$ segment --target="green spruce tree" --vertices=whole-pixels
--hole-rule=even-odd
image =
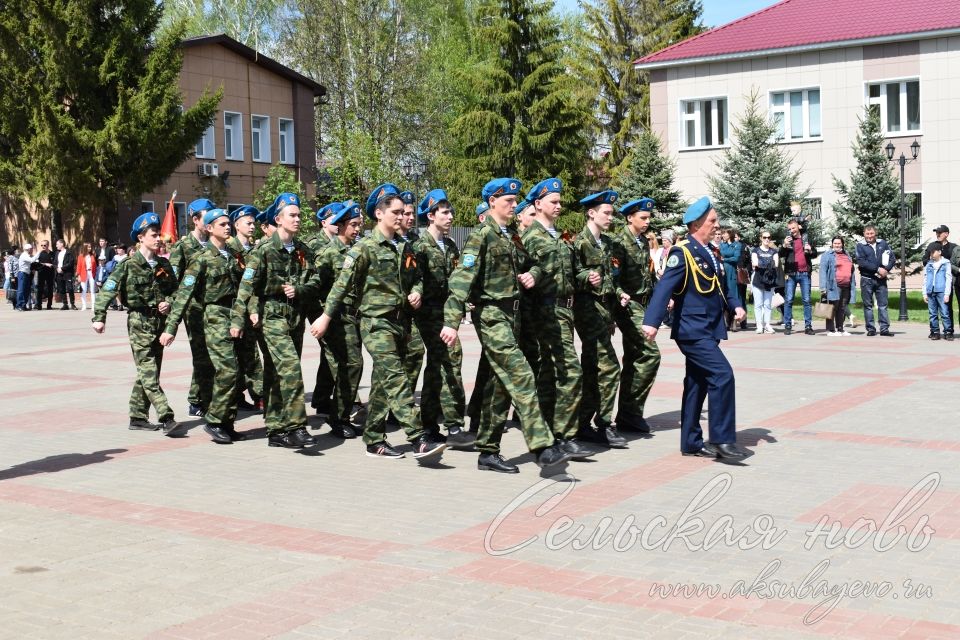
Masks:
[[[644,131],[637,139],[624,165],[624,169],[614,178],[613,186],[620,194],[620,205],[637,198],[650,197],[656,201],[656,213],[651,223],[652,229],[658,232],[663,229],[681,226],[683,211],[686,205],[680,193],[674,186],[675,161],[664,153],[662,142],[658,135],[650,131]]]
[[[254,196],[254,206],[262,210],[271,205],[280,193],[294,193],[298,195],[301,201],[301,236],[306,237],[320,230],[313,209],[309,206],[306,196],[306,191],[303,184],[297,180],[294,172],[290,168],[276,163],[270,168],[262,186]]]
[[[835,230],[844,237],[862,237],[864,225],[873,224],[877,229],[878,237],[887,240],[892,246],[899,247],[900,231],[900,190],[898,178],[894,174],[895,165],[887,160],[879,114],[874,110],[866,109],[859,121],[858,133],[851,147],[857,165],[850,173],[849,185],[833,175],[834,186],[840,197],[832,206],[835,217]],[[906,221],[906,236],[909,241],[920,236],[921,219],[917,217]],[[919,261],[922,251],[914,242],[908,242],[907,251],[907,264]],[[912,205],[909,198],[906,206]]]
[[[775,237],[784,237],[786,224],[790,217],[790,201],[805,199],[809,193],[809,186],[802,188],[800,171],[792,168],[792,159],[783,148],[774,142],[775,128],[760,105],[759,93],[755,88],[748,97],[745,109],[734,129],[733,143],[716,162],[718,173],[707,179],[714,204],[722,222],[731,221],[746,241],[752,244],[759,243],[760,230],[769,229]],[[819,238],[811,237],[811,242],[815,244]]]

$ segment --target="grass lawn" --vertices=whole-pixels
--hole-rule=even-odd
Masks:
[[[929,320],[927,305],[923,300],[921,292],[907,290],[907,310],[909,321],[927,324]],[[899,306],[900,302],[899,287],[890,289],[888,307],[891,322],[896,322],[899,315]],[[856,316],[858,325],[863,325],[863,308],[858,289],[856,302],[852,306],[851,312]],[[799,318],[802,326],[803,310],[799,290],[795,297],[793,307],[793,315],[795,319]],[[819,299],[819,289],[813,288],[811,292],[811,301],[814,305]],[[748,320],[752,323],[754,318],[753,305],[748,304]],[[814,323],[823,323],[822,319],[814,318]],[[775,311],[774,316],[780,317]],[[952,298],[950,304],[954,304]]]

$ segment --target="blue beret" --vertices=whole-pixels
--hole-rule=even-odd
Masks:
[[[655,201],[650,198],[641,198],[627,203],[620,208],[620,212],[624,217],[639,211],[652,211],[655,205]]]
[[[418,215],[424,217],[430,212],[437,208],[440,203],[445,201],[449,203],[449,199],[447,193],[442,189],[434,189],[427,193],[423,200],[419,203],[418,210]]]
[[[480,202],[476,207],[476,214],[478,217],[486,213],[489,209],[489,205],[485,202]]]
[[[255,207],[251,205],[242,205],[231,211],[230,216],[231,222],[235,223],[240,218],[248,215],[253,217],[258,220],[261,212]]]
[[[153,226],[159,227],[161,223],[158,214],[151,212],[147,212],[139,216],[134,222],[131,230],[130,237],[133,242],[136,242],[138,234]]]
[[[361,217],[361,211],[359,205],[352,200],[347,200],[339,204],[340,208],[339,211],[331,216],[328,220],[329,224],[335,225],[342,221],[350,220]]]
[[[608,190],[592,194],[579,201],[581,205],[587,208],[592,208],[604,204],[609,204],[613,205],[618,199],[619,195],[616,191]]]
[[[228,212],[223,209],[218,208],[214,208],[206,211],[203,216],[203,224],[210,224],[218,218],[223,217],[229,217]]]
[[[532,203],[536,200],[542,198],[551,193],[560,193],[562,189],[562,182],[559,178],[554,177],[545,179],[533,186],[527,194],[526,199]]]
[[[399,194],[401,198],[405,204],[414,204],[415,198],[414,194],[409,191],[404,191]]]
[[[217,206],[210,200],[205,198],[201,198],[190,202],[187,208],[188,215],[194,216],[197,215],[203,211],[215,208]]]
[[[514,215],[519,216],[523,211],[532,206],[532,202],[528,200],[524,199],[519,202],[516,206],[514,210]]]
[[[343,207],[343,203],[339,202],[334,202],[326,205],[317,211],[316,215],[317,221],[322,221],[340,212]]]
[[[488,182],[483,188],[481,194],[483,202],[487,203],[490,197],[499,197],[507,195],[517,195],[522,187],[522,183],[518,180],[514,178],[497,178]]]
[[[709,198],[704,196],[689,206],[686,210],[683,216],[683,224],[689,224],[699,219],[710,210],[713,206]]]
[[[286,206],[291,205],[300,206],[300,199],[298,194],[286,192],[277,196],[273,204],[274,211],[273,216],[274,224],[277,214]]]
[[[271,203],[268,207],[260,211],[255,217],[256,221],[261,224],[275,225],[275,205]]]
[[[400,191],[398,187],[391,183],[385,183],[375,188],[368,197],[364,210],[368,217],[375,220],[375,215],[374,210],[378,203],[389,196],[400,196]]]

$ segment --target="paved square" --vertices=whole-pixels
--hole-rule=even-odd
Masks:
[[[656,432],[587,462],[571,462],[560,477],[542,478],[516,429],[505,435],[504,454],[522,466],[519,476],[476,471],[476,454],[449,450],[438,467],[366,458],[360,440],[338,441],[312,416],[321,444],[301,452],[266,447],[260,415],[243,414],[237,426],[259,437],[224,447],[212,444],[195,418],[185,439],[127,430],[127,400],[134,370],[125,336],[125,314],[111,313],[103,337],[89,330],[89,312],[14,312],[4,305],[0,320],[0,638],[542,638],[960,638],[960,430],[955,389],[960,378],[960,344],[929,342],[925,325],[894,325],[897,337],[837,337],[734,334],[723,346],[737,374],[739,442],[754,454],[738,466],[679,456],[678,418],[684,359],[662,331],[663,364],[647,410]],[[190,368],[189,347],[183,330],[165,355],[162,382],[180,419],[185,420]],[[480,348],[471,326],[464,326],[465,380],[471,388]],[[320,351],[307,335],[303,371],[311,389]],[[367,393],[369,360],[360,394]]]

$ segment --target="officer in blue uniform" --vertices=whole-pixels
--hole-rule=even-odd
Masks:
[[[656,286],[650,300],[642,330],[648,340],[655,339],[671,297],[674,301],[674,318],[671,335],[686,358],[686,371],[681,409],[681,453],[686,455],[736,460],[743,458],[746,453],[736,446],[735,378],[732,368],[719,347],[720,341],[727,338],[724,316],[726,310],[733,309],[738,322],[745,318],[745,311],[736,291],[723,292],[719,261],[707,246],[718,223],[718,217],[708,197],[703,197],[686,210],[682,220],[688,227],[688,238],[671,249],[662,278]],[[709,441],[704,443],[700,419],[704,401],[709,396]]]

